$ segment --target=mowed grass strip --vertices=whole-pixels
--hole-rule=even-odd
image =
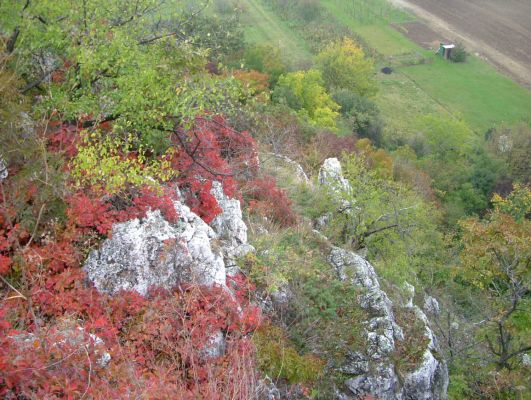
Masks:
[[[357,9],[352,0],[322,0],[321,3],[340,23],[351,29],[362,37],[368,44],[371,47],[384,56],[388,56],[422,51],[421,47],[411,41],[391,27],[389,23],[398,23],[413,20],[412,16],[387,6],[384,11],[380,12],[383,6],[376,3],[372,4],[367,2],[362,2],[364,7]],[[367,17],[368,11],[372,12],[373,17]],[[362,11],[371,6],[372,10]]]
[[[466,63],[453,63],[433,55],[433,63],[399,68],[401,72],[406,75],[429,95],[454,113],[462,114],[465,120],[475,129],[481,131],[503,124],[513,124],[521,122],[531,122],[531,93],[527,90],[501,74],[485,62],[473,56],[469,56]]]
[[[279,48],[283,57],[288,64],[301,64],[312,60],[312,55],[304,40],[294,30],[290,29],[286,22],[281,19],[273,12],[268,9],[258,0],[241,0],[244,7],[243,21],[245,25],[245,37],[248,42],[258,44],[268,44]]]
[[[386,123],[386,127],[387,135],[399,137],[407,136],[415,131],[418,118],[427,114],[439,114],[449,116],[450,118],[451,114],[447,109],[428,94],[406,75],[397,70],[392,75],[385,75],[380,73],[377,75],[380,89],[374,100],[378,106]]]

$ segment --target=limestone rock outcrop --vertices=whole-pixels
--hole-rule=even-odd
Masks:
[[[345,179],[342,172],[342,168],[340,162],[337,158],[327,158],[324,162],[319,172],[318,179],[319,184],[328,186],[331,189],[336,192],[341,191],[350,191],[351,187],[347,179]]]
[[[359,305],[368,312],[369,318],[364,323],[367,346],[363,352],[353,352],[348,354],[346,362],[338,368],[341,373],[351,376],[345,383],[347,390],[339,393],[337,397],[341,399],[357,399],[369,395],[382,400],[429,399],[438,400],[447,399],[448,373],[446,363],[439,357],[437,341],[429,326],[429,322],[422,310],[413,303],[414,289],[412,285],[406,284],[407,300],[404,308],[414,311],[415,317],[425,325],[424,335],[428,340],[428,345],[424,351],[423,358],[413,371],[408,373],[399,373],[393,360],[393,354],[396,350],[397,341],[402,341],[408,333],[406,329],[398,325],[394,316],[394,305],[387,294],[381,288],[378,277],[373,267],[366,259],[355,253],[333,245],[328,260],[336,271],[339,279],[348,280],[362,289],[362,293],[358,298]],[[326,159],[319,173],[319,183],[329,188],[331,193],[339,193],[350,190],[350,184],[342,175],[340,162],[336,159]]]
[[[113,225],[111,237],[105,240],[98,250],[92,251],[85,263],[84,268],[89,279],[100,292],[115,293],[121,290],[134,290],[145,296],[150,286],[172,288],[182,281],[192,282],[208,285],[218,284],[225,285],[226,279],[226,272],[221,249],[213,244],[217,236],[213,229],[209,226],[180,201],[175,201],[174,206],[178,215],[178,223],[171,223],[164,218],[159,210],[149,211],[145,218],[135,219]]]
[[[217,235],[220,241],[225,264],[229,274],[231,274],[236,265],[235,260],[247,254],[256,250],[247,241],[247,227],[243,219],[241,207],[239,200],[230,198],[225,194],[221,183],[217,182],[213,182],[211,193],[216,199],[222,211],[210,224]]]
[[[100,292],[115,293],[121,290],[134,290],[144,296],[151,286],[171,288],[184,281],[207,285],[226,285],[226,274],[234,267],[236,259],[255,249],[247,243],[247,227],[243,220],[240,202],[225,195],[222,185],[214,181],[211,192],[216,199],[222,211],[209,226],[187,206],[180,201],[174,201],[174,206],[179,219],[175,224],[165,219],[159,210],[150,210],[144,218],[113,224],[111,236],[102,243],[99,249],[92,251],[85,263],[84,268],[89,279]]]

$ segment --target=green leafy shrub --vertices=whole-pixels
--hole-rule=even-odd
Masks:
[[[289,383],[300,383],[313,384],[319,377],[323,373],[324,363],[321,359],[311,354],[300,355],[294,347],[290,345],[285,333],[281,328],[270,325],[263,325],[253,334],[253,342],[256,347],[258,367],[266,374],[274,379],[282,378],[286,379]]]
[[[342,88],[350,90],[362,96],[373,96],[377,91],[377,86],[374,77],[374,64],[372,60],[366,58],[364,51],[356,42],[346,37],[341,40],[331,43],[317,55],[317,64],[322,72],[323,79],[328,89],[336,88],[338,89]]]
[[[324,83],[321,74],[318,70],[292,72],[284,75],[279,78],[278,84],[273,93],[273,100],[281,104],[285,104],[297,112],[302,118],[307,118],[310,123],[335,130],[339,107],[332,99],[324,87]]]
[[[278,48],[267,45],[256,45],[258,46],[248,47],[245,50],[243,59],[244,67],[250,70],[255,70],[269,75],[270,79],[269,81],[270,85],[275,85],[279,78],[286,70],[286,66],[281,58],[280,51]]]
[[[159,160],[148,159],[144,150],[141,146],[138,151],[134,152],[131,143],[133,139],[131,134],[126,141],[121,138],[102,134],[99,130],[91,133],[85,132],[81,134],[81,142],[77,154],[71,162],[71,173],[78,187],[89,186],[103,191],[110,195],[122,192],[129,187],[146,185],[156,189],[160,189],[160,182],[164,182],[176,176],[176,171],[172,169],[170,162],[163,158]]]
[[[341,113],[346,119],[353,132],[362,137],[369,138],[380,148],[383,140],[383,133],[384,123],[380,116],[380,112],[377,105],[372,101],[365,97],[359,95],[354,92],[347,89],[338,89],[332,95],[333,99],[341,106]]]
[[[366,320],[366,314],[356,301],[361,290],[347,281],[339,280],[336,272],[328,262],[327,257],[330,251],[330,243],[307,228],[290,228],[282,232],[261,237],[256,243],[259,256],[250,256],[243,267],[260,290],[264,290],[269,294],[279,290],[287,290],[290,294],[290,299],[277,314],[282,325],[289,327],[286,332],[292,343],[299,351],[326,354],[329,359],[342,359],[346,351],[364,348],[364,334],[361,322]]]
[[[455,63],[462,63],[466,62],[466,61],[468,54],[465,49],[463,45],[459,42],[452,50],[450,54],[450,60]]]

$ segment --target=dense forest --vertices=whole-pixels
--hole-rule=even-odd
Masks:
[[[419,50],[389,26],[413,17],[383,1],[253,0],[186,1],[182,0],[0,0],[0,397],[7,399],[370,399],[380,398],[525,399],[530,395],[530,342],[531,95],[461,47],[456,60],[443,60],[432,52]],[[396,376],[392,395],[354,378],[373,376],[378,360],[361,358],[363,373],[346,368],[356,354],[371,353],[371,333],[387,330],[366,323],[377,319],[361,300],[374,288],[392,307],[392,345],[385,357]],[[433,94],[421,78],[424,73],[461,75],[471,66],[485,72],[473,83],[503,110],[496,115],[482,95],[465,103],[468,87],[456,78],[455,104]],[[426,348],[449,378],[427,397],[415,397],[409,384],[426,358]],[[356,269],[352,274],[334,262],[334,254],[368,263],[372,284],[364,286]]]

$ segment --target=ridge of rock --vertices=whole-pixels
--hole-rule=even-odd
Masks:
[[[353,377],[344,382],[350,393],[339,393],[338,398],[344,399],[357,398],[370,395],[382,400],[423,399],[443,400],[447,398],[448,374],[446,363],[438,357],[438,347],[436,338],[430,328],[428,319],[421,309],[413,304],[414,286],[407,284],[409,298],[405,307],[412,310],[425,327],[425,335],[429,340],[421,362],[412,372],[400,377],[391,356],[396,349],[396,341],[404,340],[405,333],[395,320],[393,310],[393,303],[381,288],[378,277],[373,267],[366,259],[355,253],[333,245],[329,255],[329,261],[336,271],[340,280],[350,280],[353,284],[361,287],[365,292],[358,297],[359,305],[369,313],[369,319],[363,322],[368,345],[363,353],[357,352],[349,354],[346,363],[338,369],[342,372]],[[325,160],[319,172],[319,183],[329,188],[331,193],[340,194],[351,190],[350,183],[343,177],[339,160],[334,158]]]

